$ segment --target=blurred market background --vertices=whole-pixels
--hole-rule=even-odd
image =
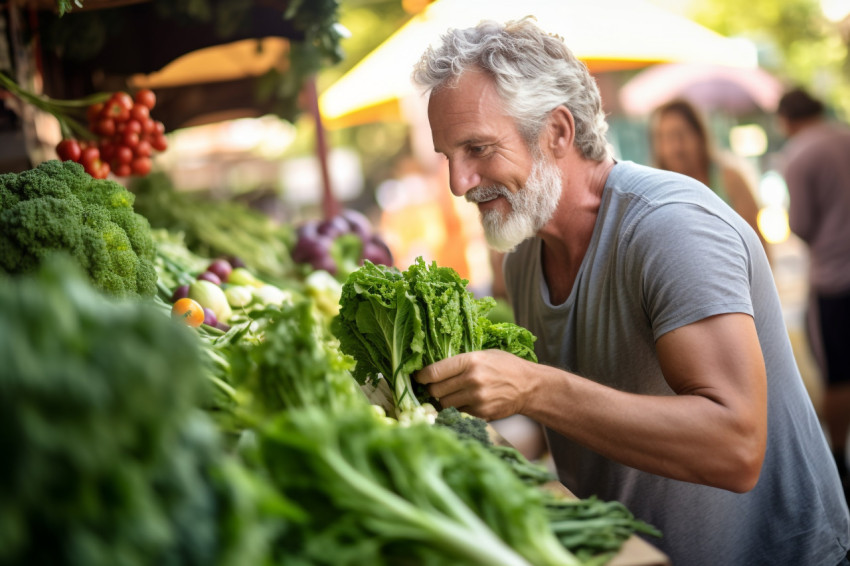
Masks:
[[[79,100],[98,92],[154,90],[158,102],[150,114],[163,123],[168,149],[154,153],[149,175],[113,177],[139,196],[138,207],[154,226],[175,229],[202,252],[226,252],[230,236],[194,233],[205,220],[184,213],[193,208],[212,219],[210,210],[238,206],[293,232],[306,222],[328,220],[343,210],[361,212],[391,251],[394,264],[404,269],[419,255],[455,269],[478,295],[500,295],[474,207],[450,196],[443,163],[433,153],[423,100],[409,83],[410,68],[422,50],[446,28],[473,24],[483,17],[502,20],[533,14],[582,58],[598,81],[610,122],[610,139],[618,158],[649,164],[647,117],[652,108],[676,95],[689,98],[708,114],[715,140],[747,168],[761,208],[759,225],[772,250],[774,272],[803,374],[813,398],[820,396],[820,382],[802,333],[806,262],[805,248],[787,230],[787,192],[775,164],[783,142],[772,115],[783,88],[799,83],[827,101],[833,114],[844,120],[850,112],[850,0],[560,0],[431,0],[8,0],[0,4],[0,70],[28,93],[50,99]],[[0,172],[20,172],[57,156],[55,148],[64,135],[55,116],[0,88]],[[252,245],[230,241],[244,251]]]

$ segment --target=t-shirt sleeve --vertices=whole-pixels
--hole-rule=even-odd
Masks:
[[[751,262],[746,243],[736,227],[702,207],[694,204],[675,203],[658,207],[644,215],[634,227],[629,241],[626,265],[631,279],[638,287],[641,302],[652,328],[655,340],[672,330],[714,315],[729,313],[744,313],[753,315],[750,287]]]

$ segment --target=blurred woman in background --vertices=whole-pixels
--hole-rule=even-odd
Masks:
[[[767,252],[767,245],[757,225],[758,206],[751,186],[740,169],[724,158],[714,146],[705,120],[698,110],[685,99],[674,99],[656,108],[650,118],[650,132],[653,162],[655,167],[680,173],[696,179],[705,184],[750,224],[759,236]]]

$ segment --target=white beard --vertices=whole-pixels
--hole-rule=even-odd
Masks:
[[[506,214],[494,209],[481,212],[481,220],[487,242],[494,249],[501,252],[507,252],[512,250],[523,241],[533,236],[548,223],[557,208],[561,191],[561,172],[557,167],[541,158],[535,160],[530,174],[524,186],[514,193],[510,191],[503,185],[495,185],[471,189],[465,196],[467,201],[476,203],[486,201],[502,195],[510,204],[510,211]]]

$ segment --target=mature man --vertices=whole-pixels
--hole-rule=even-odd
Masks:
[[[850,489],[846,450],[850,425],[850,127],[826,118],[824,105],[803,89],[795,88],[785,93],[780,99],[777,114],[781,128],[789,138],[783,150],[784,173],[790,196],[789,219],[791,230],[807,244],[809,249],[809,282],[811,297],[809,311],[809,334],[826,381],[822,413],[830,438],[833,455],[843,482],[846,498]]]
[[[597,87],[588,72],[558,38],[544,33],[529,19],[502,25],[491,22],[447,33],[439,47],[429,49],[414,70],[414,80],[430,93],[429,116],[435,148],[448,159],[451,192],[478,204],[488,241],[497,249],[512,250],[505,260],[505,279],[517,321],[537,335],[536,352],[542,364],[532,364],[498,350],[462,354],[423,368],[416,377],[442,402],[490,420],[521,413],[543,424],[560,478],[575,494],[622,501],[639,517],[661,528],[665,538],[655,542],[678,565],[847,565],[850,519],[828,447],[794,362],[772,276],[762,245],[751,227],[703,185],[687,177],[613,159],[604,137],[607,128]]]

